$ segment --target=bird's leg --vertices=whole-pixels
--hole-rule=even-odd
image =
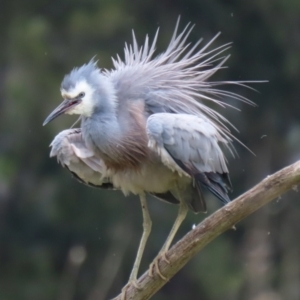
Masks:
[[[168,250],[179,228],[182,223],[186,217],[188,210],[186,203],[181,201],[177,217],[170,232],[168,237],[159,253],[159,254],[166,253]]]
[[[129,281],[136,281],[139,267],[145,247],[148,238],[151,231],[152,223],[148,209],[146,200],[146,196],[143,194],[144,195],[140,195],[140,198],[143,216],[143,233],[140,242],[137,254],[132,271],[130,276]]]
[[[163,246],[154,260],[151,264],[149,268],[149,276],[152,277],[153,275],[153,269],[155,265],[158,274],[162,279],[166,280],[166,277],[162,275],[159,269],[158,262],[159,258],[162,257],[168,264],[169,262],[166,256],[166,252],[167,252],[179,228],[186,216],[188,211],[188,208],[185,202],[181,201],[180,200],[180,204],[178,213],[177,217],[169,234]]]
[[[135,286],[135,288],[139,289],[137,282],[137,276],[140,264],[145,247],[148,238],[151,231],[152,223],[148,209],[145,194],[141,194],[143,195],[140,195],[140,199],[142,208],[143,218],[143,233],[140,242],[136,258],[127,284],[122,290],[122,299],[124,299],[128,286],[131,284]]]

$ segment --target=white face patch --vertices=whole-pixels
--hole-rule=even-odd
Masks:
[[[93,103],[93,98],[92,100],[94,90],[85,80],[81,80],[83,81],[78,82],[74,88],[68,91],[67,91],[63,89],[61,90],[61,94],[63,98],[72,99],[76,97],[81,93],[82,93],[86,94],[82,97],[82,101],[79,104],[65,112],[67,114],[74,114],[83,115],[87,117],[90,117],[93,111],[94,104]]]

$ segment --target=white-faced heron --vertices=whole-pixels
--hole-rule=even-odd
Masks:
[[[231,188],[226,161],[220,145],[226,146],[231,151],[231,145],[234,138],[227,127],[231,125],[220,113],[202,103],[207,100],[221,106],[231,106],[222,101],[225,97],[252,103],[245,98],[232,92],[223,90],[219,86],[226,84],[236,84],[241,85],[245,83],[227,81],[215,82],[208,79],[222,67],[229,56],[222,56],[223,52],[229,48],[229,43],[211,50],[207,50],[217,36],[202,48],[198,49],[201,40],[191,47],[186,42],[193,27],[188,26],[177,36],[178,22],[167,50],[154,58],[158,30],[151,45],[147,36],[143,46],[139,47],[133,33],[133,45],[126,45],[124,62],[119,56],[113,60],[114,70],[100,70],[94,60],[74,70],[64,77],[61,86],[61,93],[64,100],[45,120],[44,125],[63,113],[81,115],[81,128],[62,131],[52,142],[51,156],[56,156],[61,164],[67,167],[81,181],[89,185],[119,189],[126,195],[130,193],[139,195],[143,214],[143,233],[129,281],[136,286],[137,275],[144,248],[151,229],[151,221],[147,206],[145,194],[148,193],[168,202],[179,204],[179,212],[169,235],[158,256],[167,260],[166,253],[189,208],[194,212],[207,211],[202,189],[207,189],[225,204],[230,201],[227,193]],[[157,266],[156,271],[163,277]]]

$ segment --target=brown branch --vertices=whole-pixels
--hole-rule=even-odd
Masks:
[[[231,228],[237,223],[261,207],[290,189],[297,186],[300,182],[300,161],[291,165],[266,178],[254,187],[207,218],[187,234],[168,251],[167,256],[170,264],[166,263],[163,259],[159,259],[159,267],[162,274],[169,279],[175,275],[196,253],[223,232]],[[141,289],[137,290],[133,285],[129,286],[126,293],[126,300],[144,300],[148,299],[152,296],[164,285],[168,282],[161,279],[155,271],[153,278],[151,278],[146,271],[137,281]],[[121,294],[113,299],[116,300],[121,300]]]

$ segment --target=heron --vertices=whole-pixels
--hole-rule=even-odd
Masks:
[[[62,114],[79,115],[81,126],[63,131],[56,136],[51,145],[51,156],[56,156],[59,162],[73,173],[76,178],[87,185],[120,190],[126,195],[131,193],[139,196],[143,215],[143,232],[128,283],[138,288],[137,277],[140,264],[152,224],[146,201],[146,194],[151,194],[162,200],[179,205],[178,214],[165,242],[151,266],[150,270],[156,269],[157,274],[165,279],[158,267],[157,260],[161,258],[168,262],[166,254],[189,209],[195,213],[207,211],[203,191],[207,190],[220,200],[224,205],[230,201],[228,193],[232,188],[224,148],[234,155],[233,141],[238,139],[230,132],[233,126],[222,114],[217,111],[216,107],[232,107],[225,99],[232,99],[252,104],[249,99],[221,87],[228,84],[245,85],[244,81],[211,81],[212,75],[223,68],[229,56],[223,53],[230,48],[230,43],[210,49],[218,34],[202,47],[199,46],[202,40],[190,45],[187,40],[194,26],[189,24],[178,34],[179,18],[170,42],[165,51],[159,55],[155,55],[159,29],[151,43],[147,34],[143,45],[139,47],[134,32],[132,45],[125,44],[123,60],[119,56],[112,58],[113,70],[100,69],[95,59],[73,70],[65,76],[61,84],[61,93],[63,101],[46,119],[43,126]]]

